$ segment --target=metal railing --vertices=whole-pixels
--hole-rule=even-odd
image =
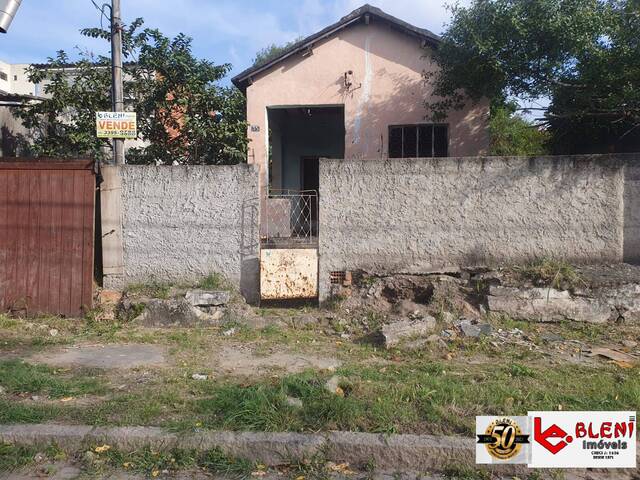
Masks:
[[[300,245],[305,246],[317,244],[318,225],[318,192],[314,190],[299,191],[291,190],[270,190],[266,200],[264,216],[263,243],[268,245],[288,247]]]

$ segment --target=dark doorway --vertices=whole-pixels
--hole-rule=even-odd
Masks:
[[[313,190],[317,191],[319,188],[319,157],[302,157],[301,162],[301,189],[306,191],[309,190]]]
[[[301,189],[305,192],[312,192],[319,193],[319,157],[301,157]],[[313,236],[317,236],[318,226],[318,195],[309,196],[309,217],[311,221],[311,231]]]
[[[294,191],[318,189],[318,158],[344,158],[345,141],[344,106],[300,106],[296,107],[268,107],[269,135],[269,185],[271,191],[284,190]]]

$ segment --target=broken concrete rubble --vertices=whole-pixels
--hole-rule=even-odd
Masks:
[[[554,322],[566,320],[594,323],[604,323],[608,321],[640,322],[640,266],[624,264],[575,266],[575,280],[571,283],[562,283],[559,287],[553,288],[517,274],[515,268],[479,269],[449,273],[405,274],[378,276],[363,271],[354,275],[355,282],[342,306],[350,309],[367,308],[404,318],[415,319],[426,313],[437,316],[446,324],[452,324],[460,317],[479,320],[489,312],[503,313],[517,319]]]
[[[382,334],[384,341],[385,348],[390,348],[397,345],[403,341],[414,337],[425,336],[432,332],[436,325],[436,319],[426,314],[424,317],[418,320],[405,320],[384,325],[382,328]]]
[[[193,306],[187,301],[183,299],[170,299],[166,300],[158,299],[151,299],[145,305],[145,309],[139,316],[134,319],[134,322],[150,327],[170,327],[174,326],[185,327],[216,325],[221,319],[224,313],[221,309],[212,314],[206,313]]]
[[[185,293],[185,299],[192,305],[198,307],[220,306],[228,304],[230,300],[230,294],[228,291],[220,290],[191,290]]]
[[[492,330],[491,325],[487,323],[483,323],[475,322],[471,320],[467,319],[463,319],[457,322],[456,322],[455,326],[462,332],[464,336],[475,338],[479,337],[482,335],[487,335],[491,334]]]
[[[563,291],[550,288],[541,288],[537,287],[525,288],[498,286],[491,286],[487,300],[490,311],[507,314],[513,318],[540,321],[556,321],[569,320],[593,323],[603,323],[617,318],[617,312],[616,307],[595,298],[575,296],[568,291]]]

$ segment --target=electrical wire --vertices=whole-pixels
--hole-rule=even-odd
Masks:
[[[104,13],[104,8],[109,7],[110,9],[110,5],[106,3],[99,7],[95,0],[91,0],[91,2],[97,10],[101,13],[100,22],[100,28],[104,30],[103,23],[103,17],[109,22],[111,22],[111,18]]]

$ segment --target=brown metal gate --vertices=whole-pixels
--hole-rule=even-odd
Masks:
[[[75,316],[92,307],[95,185],[93,162],[86,160],[61,161],[44,159],[0,162],[0,311],[11,311],[29,314],[46,313]]]

